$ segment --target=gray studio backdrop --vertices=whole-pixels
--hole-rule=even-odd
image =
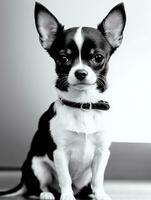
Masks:
[[[40,116],[48,107],[51,102],[55,97],[52,87],[54,80],[54,63],[42,49],[39,43],[34,24],[34,17],[33,13],[34,9],[34,1],[27,0],[17,0],[13,1],[9,0],[1,0],[0,3],[0,65],[0,136],[0,166],[13,166],[20,165],[24,158],[29,148],[29,145],[33,135],[37,127],[38,120]]]
[[[54,68],[54,62],[41,47],[38,40],[38,35],[35,28],[33,12],[35,2],[32,0],[0,0],[0,167],[7,166],[20,166],[24,159],[30,145],[31,140],[37,128],[38,119],[56,97],[53,87],[55,79]],[[151,130],[149,117],[151,109],[150,103],[151,99],[150,91],[151,79],[150,80],[151,69],[150,52],[151,42],[150,38],[151,34],[150,22],[151,16],[150,10],[151,4],[150,0],[138,1],[124,0],[128,19],[125,31],[123,44],[111,59],[110,64],[110,70],[108,75],[109,83],[109,94],[107,100],[111,101],[113,109],[111,132],[115,133],[113,140],[116,142],[151,142]],[[44,0],[38,1],[48,7],[58,18],[67,27],[83,25],[95,27],[106,15],[111,8],[121,1],[118,0]],[[120,161],[119,149],[115,147],[114,155],[116,152]]]

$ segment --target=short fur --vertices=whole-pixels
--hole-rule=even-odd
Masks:
[[[82,198],[89,198],[93,193],[95,200],[108,200],[111,198],[104,192],[103,185],[105,168],[110,154],[109,149],[111,141],[110,137],[106,132],[106,120],[104,116],[104,111],[90,109],[86,111],[82,109],[72,108],[62,103],[59,98],[74,102],[88,103],[95,103],[103,98],[103,93],[107,88],[107,80],[108,62],[112,54],[121,43],[126,20],[124,6],[122,3],[115,6],[98,26],[98,28],[84,27],[75,27],[65,30],[64,28],[54,15],[48,11],[45,7],[38,3],[35,4],[35,22],[41,45],[55,61],[57,78],[55,86],[58,94],[58,99],[50,105],[49,109],[42,115],[39,121],[38,129],[32,141],[31,147],[26,159],[21,169],[22,175],[20,184],[12,190],[0,192],[0,195],[7,196],[23,195],[28,196],[34,195],[38,196],[42,199],[48,199],[61,198],[61,200],[74,200],[75,197]]]

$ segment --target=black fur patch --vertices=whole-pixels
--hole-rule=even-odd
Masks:
[[[31,167],[32,163],[32,160],[34,156],[43,156],[47,154],[50,159],[53,160],[53,153],[56,148],[56,146],[51,136],[50,128],[49,126],[49,122],[55,115],[54,107],[54,103],[52,103],[48,110],[42,115],[39,121],[39,124],[37,132],[36,132],[32,141],[31,147],[26,159],[21,169],[22,171],[22,177],[21,182],[22,182],[26,185],[27,189],[27,194],[24,195],[39,195],[41,191],[40,186],[40,184],[36,176],[35,176]]]
[[[83,62],[87,65],[91,67],[91,68],[96,74],[98,78],[97,81],[97,89],[101,90],[100,91],[100,92],[104,92],[107,88],[107,84],[106,77],[108,69],[108,61],[111,55],[111,51],[112,51],[111,47],[103,35],[99,30],[93,28],[87,27],[83,27],[82,30],[84,41],[81,54]],[[102,55],[102,61],[101,63],[97,63],[93,61],[93,60],[97,54],[98,56],[98,54]]]
[[[59,89],[63,91],[67,91],[69,86],[69,84],[67,80],[68,75],[70,71],[70,70],[79,54],[78,49],[73,39],[75,34],[77,30],[76,26],[75,28],[68,29],[66,30],[57,38],[56,39],[53,45],[49,51],[48,49],[48,52],[53,59],[55,60],[56,66],[56,72],[58,76],[57,81],[56,79],[56,84],[55,86]],[[66,56],[69,60],[69,62],[65,63],[62,60],[62,56]],[[68,52],[69,50],[70,52],[70,53]]]

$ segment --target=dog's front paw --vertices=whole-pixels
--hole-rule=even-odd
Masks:
[[[104,192],[103,192],[99,194],[95,194],[94,197],[95,200],[112,200],[110,196]]]
[[[40,199],[43,200],[55,200],[55,199],[54,195],[50,192],[42,192],[40,195]]]
[[[62,193],[61,196],[60,200],[76,200],[72,193]]]

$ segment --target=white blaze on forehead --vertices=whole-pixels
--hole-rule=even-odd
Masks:
[[[81,56],[81,51],[84,39],[83,40],[82,31],[82,27],[81,27],[79,28],[78,28],[75,34],[74,39],[75,42],[79,50],[79,56]]]
[[[88,73],[85,79],[85,83],[89,85],[91,85],[95,84],[97,78],[96,75],[91,68],[83,63],[81,57],[81,52],[84,41],[84,38],[82,34],[82,27],[81,27],[79,28],[78,28],[74,36],[74,38],[73,38],[75,43],[77,47],[79,52],[79,56],[78,61],[71,69],[68,76],[68,82],[69,84],[74,86],[75,85],[79,83],[79,81],[76,76],[76,71],[83,69]]]

